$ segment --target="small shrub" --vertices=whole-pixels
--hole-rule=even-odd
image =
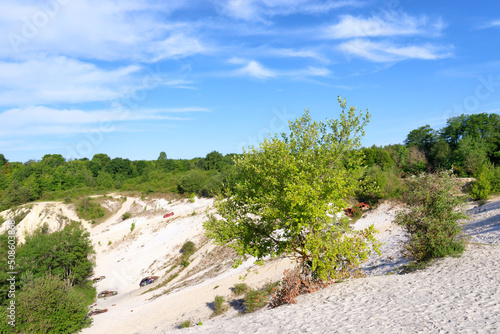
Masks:
[[[185,269],[187,266],[189,266],[190,263],[188,259],[182,259],[181,264]]]
[[[195,245],[192,241],[189,241],[185,242],[181,249],[182,252],[184,256],[185,257],[189,258],[195,251]]]
[[[408,208],[397,213],[395,222],[403,228],[410,238],[405,247],[405,255],[418,261],[423,261],[443,256],[461,254],[465,248],[464,239],[459,238],[462,232],[462,224],[460,220],[468,218],[463,211],[464,197],[457,194],[458,185],[454,176],[447,172],[437,174],[422,174],[409,178],[407,182],[407,188],[402,197]]]
[[[214,311],[213,315],[219,315],[223,313],[228,309],[227,305],[223,305],[225,301],[223,296],[219,296],[219,295],[215,297],[214,306]]]
[[[244,313],[251,313],[256,311],[262,308],[267,305],[269,301],[269,297],[274,291],[279,282],[274,282],[276,283],[271,283],[267,285],[262,289],[256,290],[250,290],[245,294],[244,303],[245,309]]]
[[[110,241],[108,241],[108,246],[112,244],[112,242]]]
[[[191,203],[194,203],[195,201],[195,193],[193,193],[191,194],[189,199]]]
[[[196,324],[198,325],[202,325],[204,324],[200,321]]]
[[[135,228],[135,223],[132,223],[131,226],[131,231],[132,233]]]
[[[247,292],[249,289],[248,285],[244,283],[239,283],[234,285],[234,289],[233,290],[236,295],[241,295]]]
[[[131,213],[129,212],[125,212],[122,216],[122,220],[126,220],[130,218],[131,217]]]
[[[191,321],[189,320],[185,320],[187,321],[184,321],[179,324],[179,328],[181,329],[182,328],[186,328],[191,327]]]
[[[195,210],[192,212],[192,216],[195,216],[196,215],[196,211]]]
[[[482,200],[487,199],[490,194],[491,194],[492,188],[490,181],[492,174],[486,165],[483,165],[478,171],[476,177],[476,181],[472,182],[470,189],[470,194],[474,200]]]
[[[77,214],[81,219],[90,220],[97,219],[105,216],[105,212],[104,210],[99,204],[91,202],[94,200],[91,198],[83,196],[80,200],[76,207]]]

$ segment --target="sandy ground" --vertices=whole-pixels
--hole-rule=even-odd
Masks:
[[[212,204],[211,199],[198,199],[193,203],[186,200],[170,201],[159,199],[121,198],[117,196],[101,204],[114,213],[100,225],[83,224],[89,229],[96,252],[95,276],[105,275],[106,279],[96,283],[97,291],[116,290],[119,295],[97,300],[95,308],[107,308],[108,312],[93,317],[93,325],[81,332],[87,334],[116,332],[121,334],[178,332],[177,325],[185,320],[204,325],[181,330],[185,333],[304,333],[379,333],[500,332],[500,274],[498,265],[500,258],[500,199],[493,200],[483,206],[469,205],[467,213],[471,218],[463,228],[471,243],[461,258],[446,258],[425,270],[405,275],[397,275],[398,268],[409,262],[401,257],[402,244],[406,238],[402,230],[393,223],[397,205],[387,202],[370,211],[357,221],[354,228],[361,229],[373,224],[378,231],[377,238],[383,243],[381,256],[374,254],[363,266],[367,277],[343,282],[316,293],[299,297],[297,303],[238,317],[238,303],[222,316],[211,318],[213,301],[216,295],[224,296],[226,300],[237,300],[230,289],[237,283],[244,282],[255,289],[282,278],[283,270],[294,266],[288,259],[274,260],[261,267],[253,266],[251,259],[236,269],[231,268],[231,253],[214,245],[202,235],[205,212]],[[59,203],[34,203],[26,217],[19,225],[18,235],[21,238],[45,221],[53,231],[61,228],[61,216],[79,220],[70,206]],[[187,268],[178,266],[182,244],[190,240],[198,247]],[[139,288],[140,279],[150,275],[160,276],[158,281],[146,287]],[[163,214],[174,210],[175,216],[164,219]],[[121,219],[124,212],[130,212],[133,216],[126,220]]]

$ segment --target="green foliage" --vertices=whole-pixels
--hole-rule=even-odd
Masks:
[[[379,199],[398,198],[401,194],[403,190],[403,187],[401,179],[395,167],[389,168],[385,170],[378,165],[374,165],[366,168],[361,187],[356,194],[359,201],[367,203],[371,205],[375,204]]]
[[[358,189],[363,170],[361,153],[358,149],[369,114],[357,113],[354,107],[346,111],[346,102],[339,99],[342,110],[339,120],[313,121],[307,110],[302,117],[290,123],[290,133],[264,140],[257,149],[252,147],[235,161],[236,183],[227,198],[218,197],[213,206],[222,219],[216,219],[212,214],[204,225],[208,236],[219,245],[225,245],[234,249],[239,257],[235,261],[236,266],[249,256],[254,256],[260,264],[266,256],[297,255],[304,268],[323,278],[343,276],[369,256],[372,244],[377,248],[373,226],[362,231],[351,231],[348,222],[329,217],[347,206],[346,199]]]
[[[274,292],[279,283],[280,282],[274,282],[276,283],[271,283],[267,285],[261,289],[253,289],[246,292],[244,299],[244,305],[245,309],[244,313],[251,313],[256,311],[266,306],[269,302],[269,298]]]
[[[410,131],[404,143],[409,146],[414,146],[424,153],[426,157],[429,157],[432,148],[436,141],[438,136],[437,132],[432,129],[429,125],[426,125],[414,130]]]
[[[214,306],[214,310],[213,314],[214,316],[219,315],[223,313],[228,309],[227,305],[224,305],[225,301],[223,296],[216,295],[218,296],[215,297]]]
[[[66,281],[55,275],[46,274],[26,283],[22,290],[16,295],[16,325],[13,333],[74,333],[89,325],[91,321],[83,321],[88,311],[88,299],[83,292],[76,290]],[[1,331],[6,334],[9,331]]]
[[[135,223],[132,223],[131,226],[131,232],[133,232],[135,228]]]
[[[458,186],[454,177],[447,172],[437,174],[422,174],[407,179],[407,188],[403,196],[408,208],[397,213],[395,222],[404,228],[410,239],[405,248],[406,255],[418,261],[424,261],[433,258],[462,253],[464,249],[464,240],[459,238],[462,229],[460,220],[468,218],[463,211],[464,197],[457,194]]]
[[[479,169],[476,175],[476,181],[471,182],[470,194],[474,200],[482,200],[487,199],[491,192],[492,188],[490,181],[492,178],[492,173],[486,164]]]
[[[130,212],[125,212],[122,216],[122,220],[126,220],[130,218],[132,215]]]
[[[83,196],[79,201],[76,207],[76,211],[78,215],[81,219],[89,220],[101,218],[105,215],[105,211],[98,203],[94,203],[92,198]]]
[[[179,324],[179,328],[181,329],[183,328],[187,328],[192,326],[191,324],[191,320],[186,320],[184,321]]]
[[[196,250],[195,244],[191,241],[188,241],[184,243],[181,249],[181,253],[182,252],[184,256],[189,257],[193,254]]]
[[[239,283],[234,285],[234,289],[233,290],[236,295],[240,295],[248,291],[249,289],[248,285],[244,283]]]
[[[44,229],[40,229],[32,235],[26,237],[26,242],[17,249],[17,260],[21,272],[31,271],[35,278],[41,277],[47,273],[51,273],[69,281],[73,285],[83,283],[86,279],[90,270],[92,269],[93,263],[87,259],[94,251],[90,239],[90,234],[79,223],[73,222],[60,231],[49,234],[44,233]]]
[[[491,177],[490,181],[492,189],[492,192],[496,193],[500,193],[500,166],[495,167],[491,166],[490,169]]]
[[[470,136],[458,142],[457,149],[453,152],[452,157],[453,164],[459,176],[475,175],[480,167],[487,162],[487,149],[486,145],[484,141],[480,139],[476,139]]]
[[[191,203],[194,203],[195,201],[195,194],[193,193],[191,194],[189,199]]]

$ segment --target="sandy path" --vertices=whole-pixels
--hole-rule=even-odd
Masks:
[[[216,319],[205,322],[202,326],[185,329],[181,333],[369,333],[500,333],[500,246],[471,245],[461,258],[446,258],[425,270],[405,275],[394,275],[365,278],[340,283],[314,294],[299,296],[297,305],[287,305],[271,310],[265,310],[238,318],[222,321]]]

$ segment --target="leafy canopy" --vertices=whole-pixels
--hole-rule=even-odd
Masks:
[[[363,231],[352,232],[347,221],[337,219],[335,214],[347,206],[346,198],[354,194],[363,171],[362,164],[363,157],[359,148],[364,126],[368,123],[369,113],[357,112],[355,107],[346,108],[346,101],[338,98],[342,111],[339,118],[322,122],[313,121],[307,109],[303,116],[289,123],[290,132],[263,141],[257,148],[251,147],[235,160],[236,182],[227,199],[220,197],[216,200],[214,206],[221,220],[210,214],[205,226],[207,235],[221,245],[226,245],[236,250],[238,257],[235,261],[236,266],[250,255],[256,258],[259,264],[266,257],[290,255],[298,258],[305,269],[324,279],[347,275],[352,268],[368,257],[371,244],[376,244],[373,226]]]

